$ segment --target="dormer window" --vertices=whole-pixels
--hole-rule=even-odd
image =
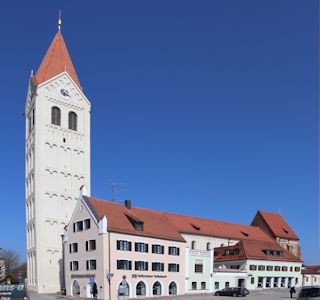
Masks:
[[[135,229],[135,230],[139,231],[143,231],[144,229],[144,222],[141,220],[131,215],[127,214],[126,215],[128,219]]]
[[[241,231],[242,234],[246,237],[250,236],[249,235],[248,233]]]
[[[199,231],[200,229],[200,227],[194,224],[191,224],[191,225],[195,230]]]
[[[282,228],[285,233],[288,234],[289,232],[287,229],[283,228]]]

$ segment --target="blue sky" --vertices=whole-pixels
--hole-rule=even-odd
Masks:
[[[320,264],[319,234],[318,175],[318,1],[275,0],[261,1],[250,0],[200,1],[45,1],[1,1],[0,31],[1,35],[0,59],[1,101],[3,113],[0,122],[2,140],[0,181],[2,185],[0,247],[14,248],[24,255],[25,248],[24,177],[24,107],[30,70],[36,70],[57,30],[56,26],[58,10],[62,8],[63,18],[62,31],[84,90],[93,105],[92,113],[91,166],[92,195],[110,199],[111,181],[118,181],[118,200],[131,199],[134,205],[240,223],[249,224],[258,209],[281,213],[300,237],[305,264]]]

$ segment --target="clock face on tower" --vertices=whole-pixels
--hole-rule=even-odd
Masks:
[[[57,89],[57,94],[58,92],[59,96],[66,100],[67,100],[71,99],[72,95],[70,89],[63,85],[59,85]]]

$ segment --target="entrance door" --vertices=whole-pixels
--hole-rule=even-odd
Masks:
[[[239,288],[244,287],[245,287],[245,279],[238,279],[238,287],[241,287]]]

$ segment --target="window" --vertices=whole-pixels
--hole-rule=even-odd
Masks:
[[[253,277],[251,277],[251,284],[254,284],[255,280],[255,278]]]
[[[295,272],[300,272],[300,267],[295,267]]]
[[[72,130],[77,131],[77,114],[74,112],[69,112],[69,129]]]
[[[139,281],[136,287],[136,295],[139,296],[146,296],[146,287],[144,282],[140,281],[140,283]]]
[[[131,251],[131,242],[122,240],[118,240],[117,243],[117,250],[126,251]]]
[[[51,110],[51,124],[59,126],[61,125],[61,112],[60,108],[56,107],[52,107]]]
[[[168,254],[171,255],[179,256],[180,254],[180,249],[177,247],[169,247],[168,250]]]
[[[171,282],[169,286],[169,295],[177,295],[177,286],[175,282]]]
[[[179,272],[179,264],[170,263],[169,265],[168,263],[168,271],[171,272]]]
[[[73,296],[80,295],[80,287],[79,283],[75,280],[72,285],[72,294]]]
[[[197,242],[193,241],[191,243],[191,249],[194,250],[196,249],[196,243]]]
[[[74,253],[78,252],[78,244],[77,243],[73,243],[69,245],[69,253]]]
[[[206,282],[201,282],[201,290],[205,290],[206,288]]]
[[[258,268],[259,271],[265,271],[265,266],[263,265],[259,265]]]
[[[203,273],[203,262],[201,261],[197,261],[196,259],[195,266],[195,273]]]
[[[142,271],[148,271],[148,262],[142,261],[136,261],[135,264],[135,270]]]
[[[158,281],[154,283],[153,288],[153,295],[161,295],[161,285]]]
[[[118,287],[118,295],[121,296],[129,296],[130,292],[130,288],[128,283],[127,282],[123,283],[125,282],[121,282]]]
[[[206,250],[209,251],[211,250],[211,244],[209,241],[206,245]]]
[[[215,282],[214,285],[215,290],[218,290],[219,288],[219,282]]]
[[[275,266],[274,269],[276,271],[280,271],[281,270],[280,266]]]
[[[229,288],[230,284],[229,282],[225,282],[225,288]]]
[[[164,263],[156,262],[154,263],[152,263],[152,271],[159,271],[163,272],[164,270]]]
[[[192,290],[196,290],[197,288],[197,282],[192,282]]]
[[[90,241],[86,241],[86,251],[92,251],[96,250],[96,241],[94,240],[88,240]]]
[[[70,264],[70,271],[77,271],[79,269],[79,265],[78,261],[71,261]]]
[[[231,269],[240,269],[240,265],[231,265]]]
[[[89,270],[96,270],[96,260],[87,260],[86,263],[86,269]]]
[[[81,221],[79,221],[75,223],[74,231],[76,232],[83,231],[83,222]]]
[[[288,267],[284,266],[282,267],[282,271],[288,271]]]
[[[83,230],[91,229],[90,228],[90,219],[86,219],[85,221],[84,219],[84,226],[83,224],[84,229]]]
[[[138,252],[148,252],[148,244],[144,243],[136,242],[135,245],[135,251]]]
[[[290,270],[291,273],[293,271],[293,267],[291,265]]]
[[[298,283],[298,278],[295,278],[295,285],[299,284]],[[315,280],[316,282],[316,277]]]
[[[273,271],[273,266],[267,266],[266,270],[267,268],[267,271]]]
[[[132,262],[127,260],[117,260],[117,269],[120,270],[131,270],[132,268]]]
[[[152,245],[152,253],[159,254],[164,254],[164,246],[158,245]]]
[[[249,269],[253,271],[257,270],[257,266],[255,265],[250,265]]]

